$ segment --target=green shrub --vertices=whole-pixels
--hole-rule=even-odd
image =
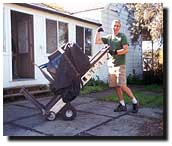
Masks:
[[[135,84],[140,85],[144,83],[144,81],[140,79],[137,75],[133,75],[129,74],[127,78],[127,84]]]
[[[99,77],[97,77],[97,80],[93,78],[91,79],[90,80],[86,85],[89,86],[107,86],[107,83],[106,83],[99,79]]]
[[[91,79],[90,80],[82,89],[80,93],[83,95],[84,94],[90,94],[88,93],[98,92],[104,90],[108,88],[108,84],[99,79],[98,75],[97,78],[97,80],[93,78]]]

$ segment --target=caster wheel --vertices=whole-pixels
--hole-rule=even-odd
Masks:
[[[50,111],[46,116],[46,119],[50,121],[52,121],[56,119],[56,114],[54,112]]]
[[[64,119],[62,120],[72,120],[76,117],[77,113],[75,108],[70,104],[68,104],[62,109],[61,113],[61,117]]]

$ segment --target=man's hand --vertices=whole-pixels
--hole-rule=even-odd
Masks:
[[[99,27],[97,30],[97,32],[103,32],[104,31],[102,27]]]
[[[113,50],[109,50],[109,54],[113,56],[114,55],[114,51]]]
[[[103,44],[103,42],[101,38],[101,33],[99,33],[104,31],[102,27],[98,27],[96,32],[95,39],[95,44]]]
[[[109,52],[112,56],[117,55],[117,50],[109,50]]]
[[[117,55],[117,48],[114,52],[115,55]]]

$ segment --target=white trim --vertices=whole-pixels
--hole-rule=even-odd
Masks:
[[[11,37],[12,39],[11,32],[11,14],[12,10],[10,8],[8,11],[8,17],[7,15],[8,20],[6,21],[8,21],[7,28],[9,28],[9,32],[7,32],[9,35],[9,39],[7,39],[8,43],[6,43],[10,46],[8,48],[10,49],[6,51],[9,53],[9,74],[10,76],[9,81],[10,81],[14,80],[12,78],[12,46]]]
[[[76,27],[77,25],[83,27],[84,27],[84,34],[85,32],[85,28],[89,28],[92,29],[92,35],[94,34],[93,33],[97,27],[97,25],[82,22],[78,20],[74,20],[69,18],[67,18],[60,16],[37,10],[33,10],[30,8],[23,7],[18,5],[10,4],[5,4],[3,5],[4,11],[4,13],[3,13],[5,17],[4,24],[6,26],[5,33],[6,34],[5,38],[5,42],[6,52],[3,52],[3,59],[4,63],[8,63],[8,65],[3,64],[3,76],[4,74],[3,81],[3,88],[10,87],[26,85],[43,84],[47,84],[49,83],[38,69],[35,66],[35,79],[27,80],[13,80],[12,77],[12,46],[11,39],[8,38],[11,38],[11,11],[15,11],[33,16],[33,22],[34,48],[34,63],[40,65],[46,63],[48,60],[48,56],[51,55],[46,53],[46,18],[48,19],[52,19],[58,22],[63,22],[68,24],[68,38],[69,42],[76,42]],[[96,48],[93,43],[92,50],[94,46]],[[85,42],[85,36],[84,38],[84,44]],[[57,40],[58,38],[58,33],[57,35]],[[58,28],[57,31],[59,31]]]

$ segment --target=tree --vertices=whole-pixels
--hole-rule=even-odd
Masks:
[[[152,47],[153,47],[153,43],[158,40],[159,44],[160,47],[161,45],[161,48],[157,50],[153,50],[153,48],[150,50],[146,52],[143,52],[144,63],[144,67],[148,68],[147,72],[144,72],[144,77],[145,82],[150,83],[163,83],[163,57],[162,59],[163,54],[163,50],[162,46],[163,40],[163,7],[162,3],[130,3],[125,5],[128,12],[129,13],[128,18],[129,29],[131,34],[131,41],[133,45],[136,45],[141,37],[142,41],[146,40],[152,41]]]
[[[163,32],[163,7],[162,3],[143,3],[145,4],[139,3],[128,3],[130,4],[126,4],[129,14],[128,21],[130,26],[129,27],[130,32],[131,30],[132,42],[132,43],[136,42],[141,34],[143,40],[154,40],[162,38]]]

